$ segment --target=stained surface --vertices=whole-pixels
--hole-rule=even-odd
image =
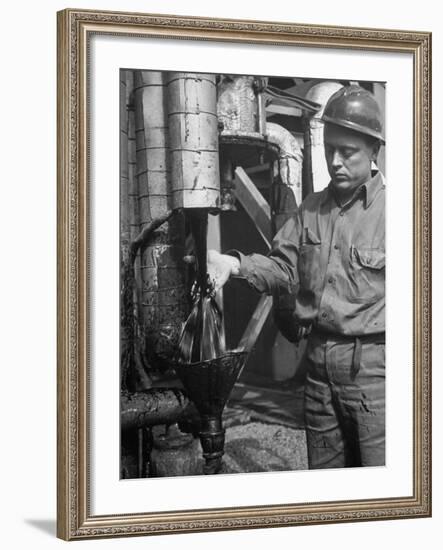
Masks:
[[[305,432],[301,430],[297,430],[276,424],[266,424],[258,422],[252,422],[244,425],[234,426],[226,430],[225,454],[223,458],[223,468],[221,473],[254,472],[281,471],[308,469]]]

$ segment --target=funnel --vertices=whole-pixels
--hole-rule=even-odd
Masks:
[[[189,397],[195,405],[201,417],[201,429],[199,434],[205,460],[204,473],[209,474],[219,473],[222,463],[221,458],[224,452],[224,445],[225,431],[222,425],[222,413],[227,400],[247,358],[247,352],[235,350],[226,353],[218,358],[194,363],[176,363],[174,367],[187,392]]]

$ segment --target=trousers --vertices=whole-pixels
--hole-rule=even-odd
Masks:
[[[381,466],[385,464],[385,344],[367,339],[359,345],[359,366],[355,369],[355,341],[349,339],[314,333],[309,336],[306,353],[307,367],[307,376],[305,388],[305,419],[309,469],[373,466]]]

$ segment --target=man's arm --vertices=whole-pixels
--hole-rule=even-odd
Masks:
[[[271,251],[267,256],[256,254],[245,255],[238,251],[234,250],[222,255],[214,250],[208,252],[208,272],[210,277],[215,283],[216,288],[221,288],[231,276],[244,278],[259,292],[269,294],[291,293],[298,282],[297,269],[297,264],[300,235],[300,222],[298,214],[290,218],[273,239]]]

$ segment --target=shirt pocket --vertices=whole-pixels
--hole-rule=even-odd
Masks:
[[[304,228],[303,233],[303,239],[299,251],[299,258],[298,267],[300,282],[300,290],[306,290],[314,292],[320,288],[321,281],[320,266],[320,262],[321,240],[313,231],[308,228]]]
[[[385,250],[382,248],[372,248],[361,246],[351,246],[351,267],[350,278],[354,301],[365,303],[373,303],[384,297],[385,291]]]

